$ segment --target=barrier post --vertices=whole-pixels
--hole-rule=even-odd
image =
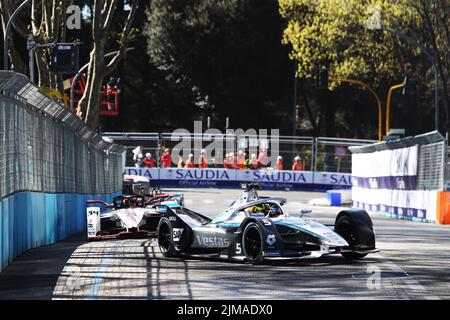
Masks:
[[[443,191],[439,191],[437,197],[438,197],[437,202],[437,222],[440,224],[450,224],[450,192]]]

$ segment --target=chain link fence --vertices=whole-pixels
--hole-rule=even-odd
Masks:
[[[443,190],[445,186],[446,166],[447,143],[444,137],[437,132],[432,133],[419,136],[420,141],[419,142],[417,176],[417,190]]]
[[[49,193],[110,194],[122,190],[123,147],[107,142],[98,134],[89,129],[78,117],[56,102],[39,91],[38,87],[31,83],[25,75],[3,70],[0,74],[0,194],[2,198],[20,191],[32,191]]]
[[[417,184],[414,190],[443,190],[448,179],[447,148],[447,140],[437,131],[436,131],[392,141],[388,143],[380,143],[368,146],[352,147],[351,150],[354,153],[372,153],[385,150],[393,150],[407,148],[414,146],[418,146],[417,155]],[[398,159],[391,159],[401,172],[401,167],[406,165],[405,159],[400,158]]]

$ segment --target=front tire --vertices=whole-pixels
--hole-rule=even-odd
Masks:
[[[335,224],[335,231],[345,239],[349,245],[350,250],[358,250],[358,248],[362,242],[362,236],[361,231],[351,218],[349,215],[345,214],[338,217]],[[348,252],[341,252],[342,256],[348,259],[353,260],[360,259],[366,256],[368,253]]]
[[[253,222],[249,222],[246,226],[243,232],[242,237],[242,244],[243,252],[247,260],[252,264],[260,264],[263,260],[263,238],[261,230],[259,226]]]
[[[158,243],[160,250],[164,257],[174,257],[178,254],[173,244],[173,238],[172,240],[173,230],[170,221],[166,218],[161,218],[158,225],[157,234]]]

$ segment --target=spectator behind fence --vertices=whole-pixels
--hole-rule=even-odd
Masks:
[[[233,169],[237,168],[236,167],[236,160],[234,154],[235,153],[229,153],[228,166],[228,168]]]
[[[248,168],[245,164],[246,158],[246,154],[241,150],[239,150],[236,159],[236,168],[242,170]]]
[[[146,153],[146,155],[143,161],[144,166],[148,168],[154,168],[156,165],[156,160],[153,158],[152,157],[151,153]]]
[[[142,168],[144,165],[144,159],[143,159],[144,157],[142,153],[140,153],[135,160],[135,167],[137,167]]]
[[[250,169],[257,170],[259,167],[259,165],[256,154],[252,154],[251,156],[250,163],[249,162]]]
[[[300,157],[298,156],[296,156],[294,160],[294,162],[292,166],[292,171],[303,171],[303,164]]]
[[[283,160],[282,156],[278,156],[277,158],[276,169],[281,171],[282,169],[283,171]]]
[[[208,166],[208,160],[206,156],[206,150],[204,149],[201,150],[201,155],[200,155],[198,163],[198,167],[201,169],[207,168]]]
[[[140,161],[138,157],[139,157],[139,155],[143,153],[142,148],[143,150],[142,146],[138,146],[132,150],[133,156],[133,162],[135,167],[141,167],[140,163],[138,162]]]
[[[167,167],[171,167],[172,165],[172,157],[170,153],[170,149],[168,148],[166,148],[164,153],[163,154],[161,158],[162,166],[163,168]]]
[[[223,162],[223,168],[227,169],[228,167],[228,158],[229,158],[228,154],[225,154],[225,156]]]
[[[184,166],[183,159],[180,155],[179,157],[178,163],[177,167],[179,168],[183,168]]]
[[[185,168],[193,168],[195,167],[194,160],[194,156],[193,154],[189,154],[188,158],[185,164]]]
[[[267,159],[267,152],[265,148],[261,148],[259,153],[258,158],[259,167],[268,167],[269,165]]]
[[[248,170],[246,169],[250,169],[250,160],[247,153],[245,152],[243,153],[244,157],[243,169]]]

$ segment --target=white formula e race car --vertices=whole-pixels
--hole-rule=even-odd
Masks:
[[[156,211],[163,215],[159,222],[157,239],[161,252],[167,257],[190,255],[211,255],[228,259],[246,260],[253,264],[257,264],[267,260],[298,259],[318,258],[324,255],[335,254],[341,254],[348,259],[359,259],[370,253],[377,252],[372,222],[368,214],[362,210],[344,210],[337,215],[334,226],[324,225],[313,220],[288,215],[282,207],[287,201],[283,198],[267,198],[259,197],[256,191],[257,185],[251,184],[246,186],[241,196],[227,209],[217,217],[212,219],[177,205],[167,206],[163,204],[156,206]],[[310,213],[310,210],[302,210],[301,215]]]
[[[155,210],[155,205],[161,205],[183,207],[184,203],[184,198],[182,194],[171,195],[163,193],[159,193],[151,196],[135,195],[121,195],[114,198],[112,204],[99,200],[88,200],[86,209],[87,215],[87,234],[88,240],[95,240],[116,238],[123,237],[133,237],[152,236],[156,235],[156,228],[162,215]]]

